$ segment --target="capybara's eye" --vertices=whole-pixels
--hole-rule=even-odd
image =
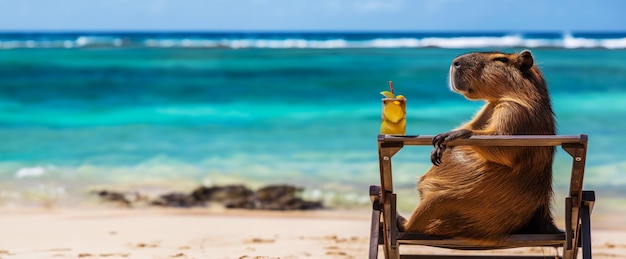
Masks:
[[[493,61],[498,61],[504,63],[508,63],[509,59],[506,57],[497,57],[493,58]]]

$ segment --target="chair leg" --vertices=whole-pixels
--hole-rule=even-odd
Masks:
[[[372,208],[371,227],[370,234],[369,255],[369,259],[377,259],[378,255],[379,238],[380,230],[380,218],[381,214],[380,193],[380,186],[370,186],[370,195],[372,203]]]
[[[380,222],[380,211],[373,210],[372,213],[372,219],[370,236],[369,255],[369,259],[376,259],[378,255],[378,248]]]
[[[398,220],[397,207],[397,198],[396,194],[392,194],[391,197],[391,229],[390,234],[391,232],[391,244],[393,249],[398,250],[398,244],[397,239],[398,227],[397,218]]]
[[[571,197],[565,197],[565,229],[566,241],[563,247],[563,252],[562,259],[575,259],[576,255],[577,247],[574,247],[573,243],[573,237],[574,235],[571,223],[573,215],[572,214],[572,201]]]
[[[582,229],[581,228],[582,234],[582,255],[583,259],[590,259],[592,258],[591,247],[591,239],[590,216],[590,210],[589,206],[585,205],[580,209],[582,209],[581,213],[582,213],[581,217],[582,223],[581,225]]]

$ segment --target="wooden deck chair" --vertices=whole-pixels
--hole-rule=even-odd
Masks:
[[[369,252],[369,259],[377,258],[379,245],[383,245],[385,258],[389,259],[434,258],[479,258],[475,255],[401,255],[398,247],[406,245],[417,245],[466,250],[482,250],[503,249],[521,247],[555,247],[554,252],[562,251],[562,255],[521,256],[517,255],[497,257],[516,258],[577,258],[579,248],[582,248],[582,258],[591,258],[590,214],[594,205],[595,197],[594,191],[582,191],[587,145],[587,135],[564,136],[560,135],[525,135],[503,136],[473,136],[469,138],[455,140],[447,145],[452,146],[465,145],[488,146],[561,146],[573,159],[569,192],[565,200],[565,232],[561,234],[514,234],[503,245],[495,247],[474,246],[457,239],[416,233],[410,233],[400,232],[397,228],[396,194],[394,192],[392,178],[392,157],[406,145],[432,145],[433,136],[408,136],[386,135],[380,134],[378,138],[378,145],[381,186],[370,186],[370,196],[372,203],[372,211],[371,234]],[[482,258],[491,256],[478,256]]]

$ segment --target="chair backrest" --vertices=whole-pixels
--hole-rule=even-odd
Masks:
[[[565,251],[575,249],[578,245],[580,230],[580,210],[583,205],[583,190],[582,190],[588,138],[584,133],[580,135],[522,135],[474,136],[464,139],[457,139],[446,144],[449,146],[470,145],[479,146],[560,146],[571,156],[573,160],[569,190],[569,195],[566,199],[566,219],[565,230],[566,242],[564,246]],[[381,188],[381,202],[383,206],[383,211],[387,211],[388,215],[392,211],[391,207],[385,205],[390,203],[389,199],[396,196],[386,194],[393,194],[393,186],[391,168],[391,158],[401,149],[406,145],[428,146],[432,145],[433,136],[419,135],[414,136],[404,135],[390,135],[380,134],[378,137],[378,142]],[[384,230],[389,231],[390,237],[395,240],[394,229],[390,227]],[[389,219],[394,223],[395,219]]]

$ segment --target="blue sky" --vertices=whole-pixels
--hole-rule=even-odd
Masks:
[[[76,31],[95,30],[132,31],[140,30],[195,31],[199,30],[210,31],[359,31],[626,31],[626,1],[616,0],[469,0],[0,0],[0,31]]]

